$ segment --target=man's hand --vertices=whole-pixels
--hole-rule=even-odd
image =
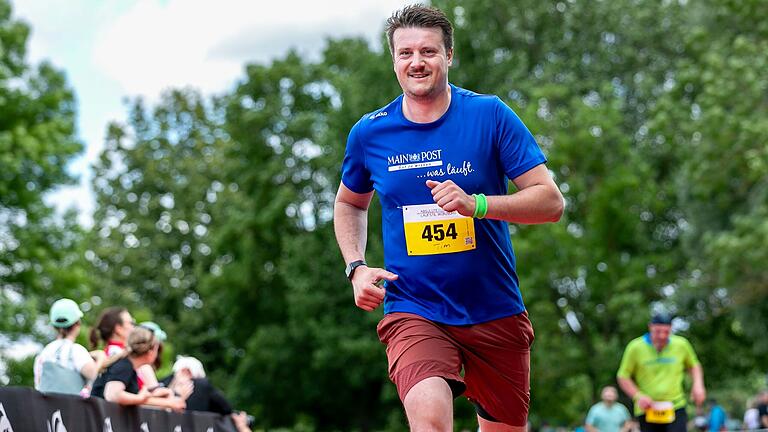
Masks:
[[[451,212],[456,211],[463,216],[472,217],[475,210],[475,200],[473,196],[467,194],[457,185],[451,180],[447,180],[443,182],[439,182],[432,180],[427,180],[426,184],[431,190],[434,202],[440,207],[447,212]]]
[[[652,407],[653,402],[652,398],[646,395],[642,395],[637,398],[637,400],[638,406],[643,410],[647,410]]]
[[[395,281],[399,276],[381,268],[373,268],[363,265],[356,268],[352,280],[355,303],[358,307],[366,311],[373,311],[384,301],[385,289],[377,284],[384,280]]]
[[[691,391],[691,397],[697,407],[701,407],[706,399],[706,391],[703,385],[699,385],[693,384]]]

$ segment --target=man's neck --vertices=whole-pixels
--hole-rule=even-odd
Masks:
[[[416,123],[430,123],[436,121],[445,114],[450,106],[452,95],[450,85],[445,84],[447,89],[434,97],[430,97],[418,98],[405,94],[403,100],[402,107],[404,116],[409,120]]]

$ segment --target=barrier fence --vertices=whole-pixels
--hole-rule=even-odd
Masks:
[[[230,418],[213,413],[193,412],[176,413],[149,407],[126,407],[97,398],[83,398],[76,396],[57,394],[44,394],[27,387],[0,387],[0,432],[167,432],[236,432],[235,428]]]

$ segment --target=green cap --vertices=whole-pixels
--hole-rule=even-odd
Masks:
[[[159,325],[151,321],[146,321],[148,322],[143,322],[139,324],[140,326],[148,329],[152,331],[155,337],[158,341],[163,342],[167,339],[166,333],[161,329]]]
[[[70,299],[64,298],[53,303],[50,310],[50,318],[52,326],[59,328],[66,328],[70,327],[80,320],[84,316],[76,302]]]

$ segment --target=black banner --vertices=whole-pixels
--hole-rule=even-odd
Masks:
[[[125,407],[97,398],[83,398],[76,396],[56,394],[42,394],[30,388],[20,387],[0,387],[0,432],[186,432],[235,432],[235,428],[230,418],[213,413],[197,412],[176,413],[149,407]]]

